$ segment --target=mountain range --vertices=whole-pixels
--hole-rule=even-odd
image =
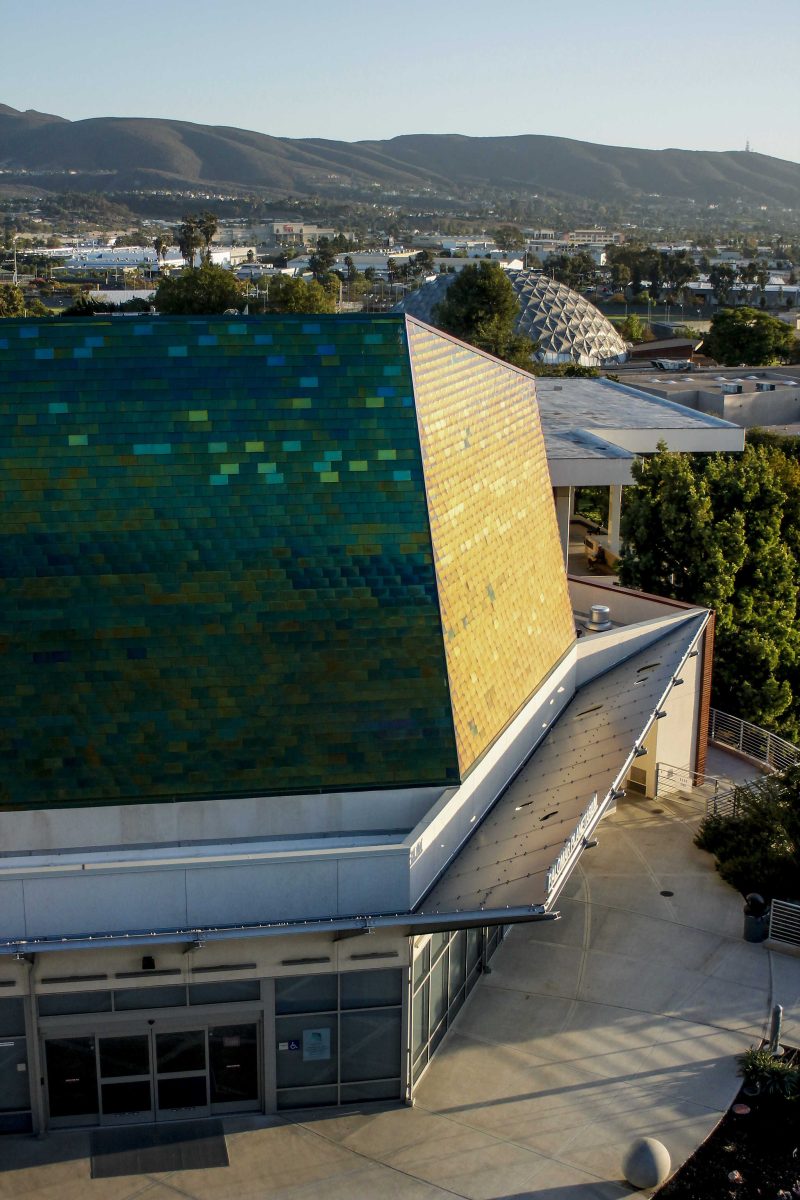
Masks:
[[[705,204],[736,202],[793,208],[800,206],[800,164],[746,151],[651,150],[602,145],[546,135],[475,137],[452,134],[402,135],[391,139],[353,142],[277,137],[237,128],[203,125],[170,119],[104,117],[75,121],[31,110],[25,112],[0,104],[0,170],[35,174],[70,172],[79,176],[70,183],[104,191],[151,187],[194,188],[200,185],[298,195],[339,189],[431,192],[438,195],[490,188],[521,193],[557,195],[598,202],[626,202],[648,194]]]

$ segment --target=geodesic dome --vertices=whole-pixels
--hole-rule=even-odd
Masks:
[[[586,298],[565,285],[554,281],[544,274],[524,270],[509,273],[509,278],[516,293],[520,309],[515,325],[516,331],[539,343],[535,358],[541,362],[553,364],[573,362],[585,366],[611,366],[626,361],[628,354],[627,344],[603,314]],[[457,276],[453,274],[443,274],[430,281],[417,291],[408,294],[395,308],[430,324],[436,325],[434,310],[444,297],[448,288]]]
[[[625,361],[628,356],[627,344],[607,318],[586,298],[565,285],[554,281],[545,275],[522,270],[509,275],[520,304],[520,314],[516,324],[517,331],[540,343],[535,357],[546,364],[571,362],[594,367],[615,365]]]

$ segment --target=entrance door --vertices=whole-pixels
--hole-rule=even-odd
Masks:
[[[208,1080],[207,1029],[171,1032],[157,1032],[153,1034],[156,1094],[156,1119],[165,1121],[210,1116]]]
[[[110,1030],[83,1037],[46,1038],[45,1051],[50,1118],[53,1126],[84,1124],[110,1125],[191,1119],[225,1113],[261,1110],[258,1022],[230,1024],[189,1029],[156,1030],[139,1023],[129,1023],[117,1033]]]
[[[94,1037],[51,1038],[45,1043],[49,1107],[51,1124],[97,1124],[99,1117],[95,1041]]]
[[[253,1023],[211,1027],[209,1031],[209,1069],[210,1097],[213,1113],[256,1111],[261,1108],[259,1082],[258,1025]]]
[[[101,1118],[103,1124],[120,1124],[153,1120],[154,1112],[150,1057],[150,1036],[148,1032],[136,1035],[98,1036],[98,1061],[100,1084]]]

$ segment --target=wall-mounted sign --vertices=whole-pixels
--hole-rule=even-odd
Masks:
[[[331,1031],[327,1028],[320,1029],[309,1029],[303,1030],[303,1062],[330,1060],[331,1054]]]

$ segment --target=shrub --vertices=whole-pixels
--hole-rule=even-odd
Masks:
[[[786,899],[797,898],[800,888],[800,767],[793,767],[783,773],[773,775],[735,790],[735,816],[713,815],[702,820],[694,844],[715,856],[717,869],[722,877],[744,895],[756,891],[769,900],[776,897]]]
[[[773,1098],[793,1099],[800,1096],[800,1069],[785,1059],[774,1057],[766,1047],[752,1047],[737,1056],[738,1074],[743,1078],[744,1086],[765,1096]]]

